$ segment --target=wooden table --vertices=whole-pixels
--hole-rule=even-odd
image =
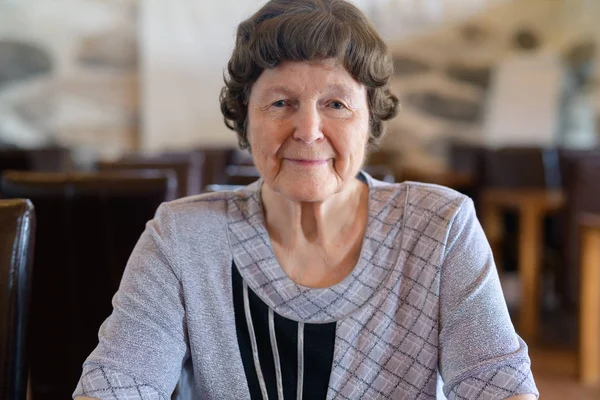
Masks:
[[[600,214],[582,214],[579,219],[581,238],[580,302],[579,341],[579,373],[581,382],[587,384],[594,384],[600,382]]]
[[[481,203],[483,213],[482,220],[484,229],[493,249],[503,236],[502,221],[502,209],[512,209],[518,211],[520,224],[518,241],[519,245],[518,272],[521,284],[521,305],[518,320],[518,329],[523,338],[531,341],[536,339],[538,333],[539,317],[539,297],[540,273],[542,256],[541,251],[543,244],[543,227],[544,217],[561,209],[565,202],[565,195],[561,190],[501,189],[487,189],[482,192]]]

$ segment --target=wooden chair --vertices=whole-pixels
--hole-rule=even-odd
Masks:
[[[529,147],[522,148],[505,148],[485,151],[484,160],[484,178],[481,199],[482,221],[499,267],[500,271],[517,270],[521,284],[521,301],[519,307],[518,329],[520,334],[527,340],[536,340],[539,329],[539,320],[544,267],[553,271],[556,277],[559,261],[559,245],[551,243],[552,233],[557,223],[556,216],[564,204],[564,196],[560,187],[560,174],[557,150]]]
[[[484,158],[487,150],[483,147],[471,144],[459,142],[451,142],[449,149],[449,166],[451,171],[459,176],[461,175],[468,176],[469,180],[465,180],[462,184],[459,182],[453,187],[472,198],[475,204],[477,210],[479,207],[479,198],[480,192],[483,186],[484,178]]]
[[[201,153],[193,152],[181,153],[168,153],[150,156],[146,155],[130,154],[117,161],[99,161],[96,166],[98,171],[140,170],[170,170],[175,173],[177,180],[177,198],[198,194],[200,193],[203,186],[202,179],[204,161],[204,157]]]
[[[481,185],[483,189],[532,190],[561,189],[561,174],[558,153],[557,149],[546,149],[534,147],[525,147],[521,148],[504,148],[484,151],[483,158]],[[518,233],[519,217],[514,211],[506,210],[503,217],[503,222],[506,240],[501,244],[495,243],[493,244],[501,254],[498,254],[508,269],[512,269],[512,265],[516,265],[518,249],[516,237]],[[545,230],[545,241],[549,243],[552,241],[552,233],[556,228],[557,222],[555,218],[552,222],[547,220]]]
[[[35,257],[33,268],[30,343],[29,341],[31,387],[33,398],[37,400],[70,398],[81,373],[82,363],[97,344],[97,333],[101,324],[112,311],[111,300],[118,287],[124,267],[147,221],[152,218],[159,203],[174,198],[175,178],[171,171],[129,171],[121,172],[86,174],[7,172],[2,178],[2,186],[5,196],[12,198],[29,198],[35,207],[37,220]]]
[[[231,148],[198,148],[193,150],[203,154],[204,158],[203,189],[208,185],[215,184],[227,184],[227,177],[226,170],[227,166],[232,164],[237,149]]]
[[[600,213],[600,158],[583,158],[568,167],[568,174],[565,178],[565,189],[567,201],[561,218],[562,258],[562,266],[558,280],[559,286],[559,293],[569,308],[573,309],[579,304],[580,262],[580,238],[579,217],[580,213]]]
[[[486,151],[484,155],[484,172],[483,183],[485,187],[502,188],[519,188],[532,189],[537,188],[541,189],[560,188],[561,178],[558,150],[554,149],[546,149],[535,147],[517,147],[515,148],[504,148]]]
[[[7,170],[38,171],[56,172],[68,170],[71,164],[70,153],[68,149],[60,147],[44,147],[46,148],[30,149],[4,148],[0,148],[0,172]]]
[[[580,382],[587,384],[596,384],[600,382],[600,294],[598,289],[600,285],[600,214],[581,213],[578,218],[581,240],[581,259],[579,333],[579,374]]]
[[[231,185],[245,186],[250,184],[254,182],[260,178],[260,175],[257,169],[254,165],[230,165],[226,167],[226,184]]]
[[[33,256],[35,225],[35,215],[32,203],[27,200],[20,199],[16,200],[0,200],[0,393],[3,399],[26,399],[28,370],[27,359],[27,340],[31,275]]]

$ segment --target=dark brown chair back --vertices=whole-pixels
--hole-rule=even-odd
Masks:
[[[204,186],[215,184],[227,184],[227,180],[226,169],[228,165],[231,165],[236,155],[236,150],[233,148],[224,148],[204,149],[200,148],[195,150],[204,155],[205,162],[204,167],[203,182]]]
[[[260,178],[260,175],[257,169],[254,165],[230,165],[226,167],[226,178],[227,176],[226,185],[236,185],[243,186],[248,185],[254,182]]]
[[[241,165],[250,166],[254,165],[253,155],[247,150],[241,150],[240,149],[232,151],[231,158],[229,162],[230,165]]]
[[[5,170],[31,170],[31,164],[27,152],[21,149],[11,149],[0,149],[0,173]]]
[[[449,152],[449,163],[451,171],[470,174],[477,184],[481,183],[483,177],[484,159],[486,149],[482,147],[470,144],[456,142],[450,143]]]
[[[479,199],[485,176],[484,171],[485,166],[484,161],[487,149],[483,147],[472,144],[460,142],[451,142],[449,148],[449,164],[450,170],[454,173],[464,174],[470,177],[470,183],[466,185],[459,185],[455,188],[465,194],[472,198],[477,209],[479,206]]]
[[[82,363],[98,343],[97,334],[99,327],[112,311],[111,300],[119,285],[123,270],[136,242],[144,229],[146,222],[151,219],[160,203],[174,197],[174,174],[170,171],[131,171],[124,173],[77,174],[8,172],[4,174],[1,184],[6,197],[29,197],[36,208],[37,226],[32,294],[31,329],[29,349],[32,394],[35,400],[70,398],[81,372]]]
[[[26,399],[28,372],[26,342],[30,297],[30,285],[33,256],[35,225],[34,207],[29,200],[16,199],[14,200],[0,200],[0,398],[5,399]]]
[[[569,306],[578,305],[579,295],[579,281],[580,247],[578,218],[581,213],[600,213],[600,159],[583,158],[569,167],[569,175],[565,177],[565,184],[567,199],[563,220],[564,229],[562,235],[564,266],[563,274],[558,281],[563,284],[559,288]]]
[[[175,173],[177,180],[177,197],[183,197],[201,193],[204,156],[200,153],[171,153],[152,156],[140,155],[128,155],[117,161],[101,161],[96,164],[99,171],[142,170],[150,169],[153,170],[171,170]]]
[[[488,187],[509,188],[556,188],[560,187],[560,169],[557,149],[527,148],[523,148],[505,148],[486,151],[484,157],[484,185]]]
[[[600,160],[600,149],[597,148],[593,149],[563,149],[558,150],[559,161],[560,165],[561,183],[562,187],[566,189],[568,179],[573,177],[573,172],[572,170],[577,162],[581,160]]]
[[[13,148],[5,149],[0,149],[0,172],[7,170],[36,171],[44,171],[51,172],[64,171],[70,168],[71,163],[69,149],[58,147],[46,147],[48,148],[30,149],[17,149]]]

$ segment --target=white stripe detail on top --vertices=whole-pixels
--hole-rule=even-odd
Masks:
[[[269,314],[268,312],[269,329],[271,345],[272,350],[274,359],[274,363],[276,375],[276,381],[278,397],[279,400],[284,400],[283,386],[282,379],[282,374],[279,355],[276,338],[274,319],[274,311],[270,307],[268,308]]]
[[[303,387],[304,365],[304,322],[298,322],[298,360],[297,383],[297,400],[302,400],[303,394]]]
[[[260,365],[259,357],[258,352],[256,338],[251,315],[249,300],[248,289],[248,285],[244,280],[243,284],[243,288],[244,308],[251,344],[254,363],[263,399],[268,400],[268,395],[264,378]]]

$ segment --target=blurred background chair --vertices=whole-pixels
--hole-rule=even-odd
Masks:
[[[72,168],[72,161],[70,156],[70,152],[66,147],[48,147],[32,149],[4,148],[0,147],[0,172],[7,170],[36,171],[65,171]]]
[[[600,312],[600,293],[598,289],[600,282],[600,213],[582,213],[578,215],[580,248],[580,286],[579,291],[580,295],[579,314],[579,344],[578,365],[579,381],[587,385],[599,384],[600,380]]]
[[[29,312],[31,275],[33,256],[35,225],[35,215],[33,206],[30,201],[21,199],[13,200],[0,200],[0,395],[3,399],[18,400],[26,399],[28,370],[27,357],[27,339]]]
[[[243,186],[248,185],[254,182],[260,178],[260,175],[257,169],[254,165],[228,165],[226,168],[226,184],[231,185]]]
[[[154,170],[169,170],[175,173],[177,180],[177,198],[198,194],[202,192],[203,182],[204,154],[197,152],[180,152],[176,153],[166,153],[155,155],[129,154],[117,161],[99,161],[96,165],[98,171]]]
[[[30,198],[36,210],[37,225],[30,325],[31,333],[29,342],[31,387],[34,400],[70,398],[81,373],[82,363],[98,343],[97,333],[101,324],[112,311],[111,299],[118,287],[126,263],[148,220],[152,219],[156,209],[162,202],[175,197],[176,179],[172,171],[130,171],[92,174],[5,172],[2,178],[2,191],[6,198]]]
[[[559,160],[558,151],[553,148],[546,149],[535,147],[508,147],[510,148],[489,149],[482,153],[482,169],[481,186],[486,189],[531,190],[557,189],[561,188],[561,170]],[[518,257],[518,242],[517,237],[519,226],[519,220],[518,213],[514,210],[504,210],[503,220],[505,235],[505,240],[500,244],[494,244],[499,251],[497,255],[502,261],[503,270],[515,271]],[[557,243],[552,243],[557,224],[556,219],[546,218],[544,223],[545,241],[551,247],[546,249],[552,255],[556,256]]]
[[[204,155],[204,165],[203,182],[204,186],[215,184],[227,184],[227,177],[226,170],[227,166],[233,163],[236,152],[236,150],[232,148],[199,148],[194,150],[200,152]]]
[[[539,319],[546,299],[553,301],[555,297],[554,291],[545,289],[552,286],[558,274],[560,259],[559,250],[560,244],[554,241],[558,220],[556,216],[564,203],[564,197],[560,185],[561,178],[558,152],[555,148],[527,147],[488,149],[484,154],[481,205],[484,226],[499,268],[503,272],[518,271],[520,299],[518,304],[519,312],[518,324],[521,335],[532,342],[536,341],[539,330]]]
[[[522,147],[508,147],[497,149],[491,149],[485,152],[484,159],[484,173],[483,182],[486,187],[501,188],[540,189],[560,188],[560,168],[558,150],[554,148]]]
[[[568,174],[565,178],[565,189],[567,200],[561,219],[562,264],[557,281],[557,289],[563,301],[570,309],[574,309],[579,303],[580,241],[579,216],[584,213],[600,213],[600,155],[594,156],[589,154],[585,157],[580,157],[576,160],[572,160],[565,169]]]
[[[451,171],[459,176],[464,176],[463,180],[463,184],[455,185],[453,188],[472,198],[475,204],[476,209],[478,208],[479,196],[479,192],[483,186],[485,173],[484,160],[487,149],[482,146],[454,141],[449,145],[449,167]]]

